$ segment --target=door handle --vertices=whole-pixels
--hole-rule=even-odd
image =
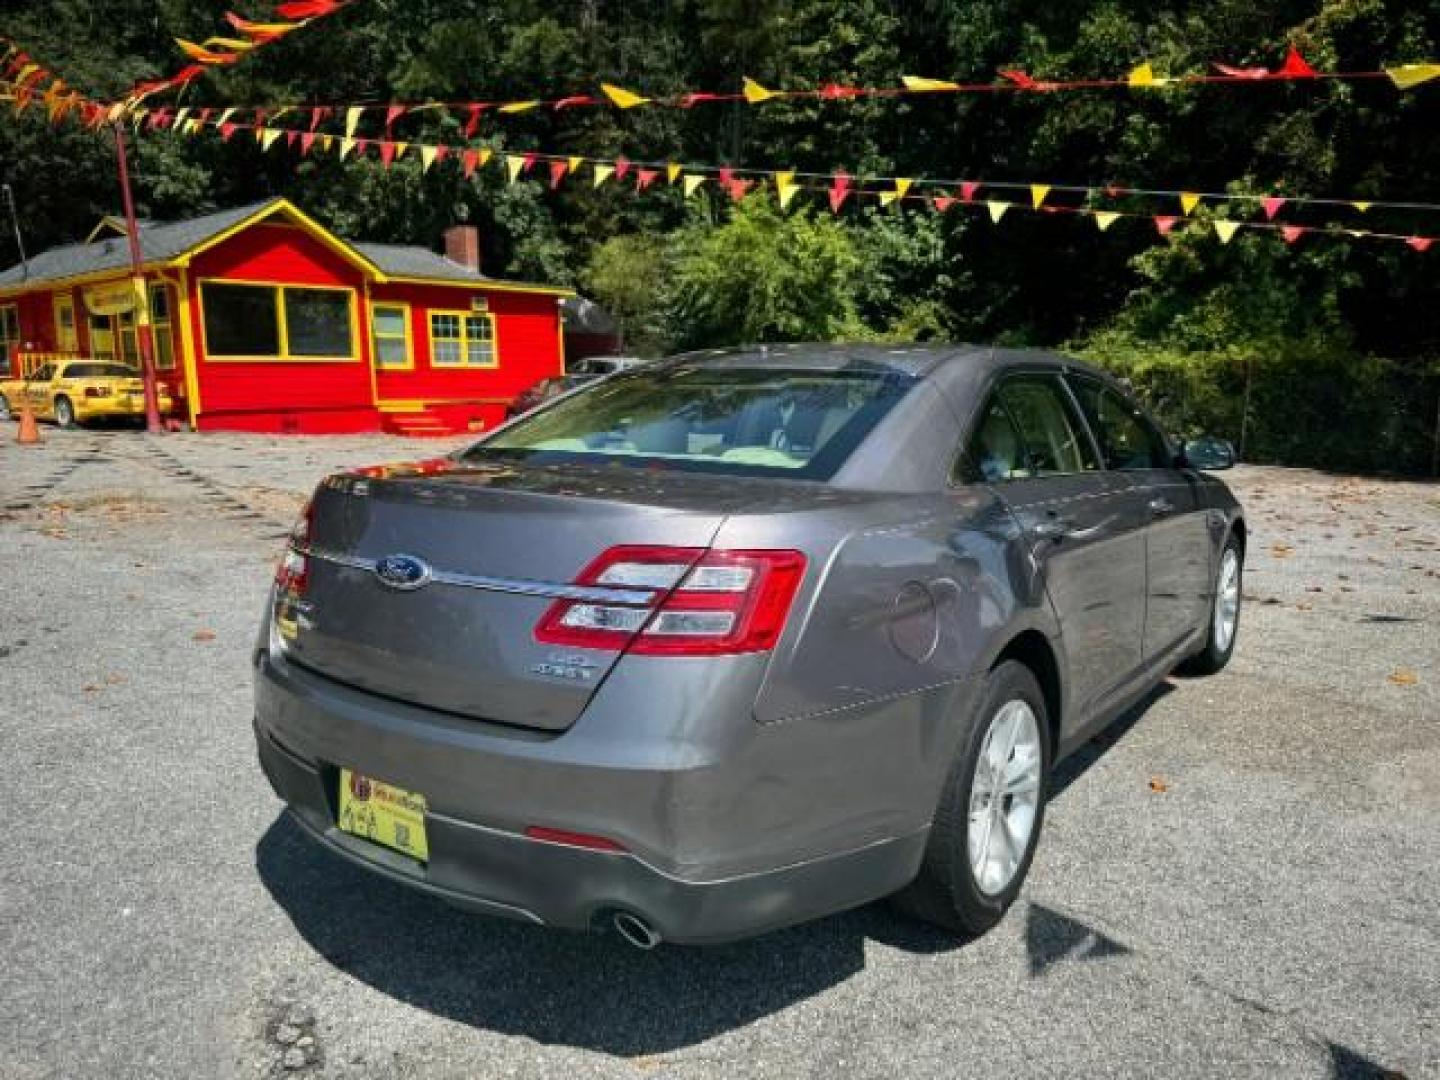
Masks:
[[[1149,500],[1148,507],[1152,515],[1158,517],[1167,515],[1174,511],[1175,507],[1169,500],[1162,496]]]

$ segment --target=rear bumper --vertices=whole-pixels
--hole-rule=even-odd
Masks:
[[[131,400],[128,395],[113,395],[103,398],[73,398],[76,419],[80,421],[105,418],[120,418],[143,417],[145,413],[143,399]],[[161,395],[157,401],[157,409],[162,414],[168,414],[174,405],[169,395]]]
[[[697,761],[695,749],[669,758],[639,746],[599,759],[577,727],[559,736],[533,736],[430,712],[342,686],[261,652],[257,661],[255,725],[260,762],[274,789],[311,836],[349,860],[471,911],[580,930],[606,924],[617,910],[641,916],[668,942],[697,943],[733,940],[856,906],[904,887],[919,869],[934,803],[927,778],[914,776],[869,794],[818,759],[827,730],[784,734],[766,746],[763,782],[754,780],[749,753]],[[431,859],[425,865],[337,829],[338,769],[342,764],[426,795],[431,807],[425,823]],[[568,828],[617,839],[627,852],[600,852],[527,838],[526,823]],[[700,850],[759,853],[747,863],[696,855]],[[856,767],[876,775],[875,754],[861,753]],[[785,749],[792,736],[807,744],[808,754]],[[795,830],[798,804],[808,809],[802,832]],[[855,731],[840,731],[848,760]],[[881,721],[876,728],[894,739],[896,725]],[[775,849],[775,835],[785,836],[785,851]]]

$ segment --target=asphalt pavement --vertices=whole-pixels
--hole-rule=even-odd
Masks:
[[[638,952],[614,938],[557,932],[468,916],[354,868],[314,846],[285,817],[254,762],[248,657],[275,560],[302,494],[331,467],[431,455],[453,442],[46,431],[43,448],[18,448],[7,424],[0,435],[0,758],[5,770],[0,852],[0,1077],[836,1077],[1071,1076],[1440,1077],[1440,486],[1247,467],[1228,474],[1250,510],[1252,532],[1238,654],[1229,670],[1209,680],[1172,680],[1061,769],[1031,881],[1009,917],[987,937],[964,945],[876,905],[737,945]]]

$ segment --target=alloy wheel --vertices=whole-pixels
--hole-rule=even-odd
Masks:
[[[1222,654],[1228,651],[1233,641],[1238,621],[1240,602],[1240,574],[1238,553],[1231,547],[1224,551],[1218,577],[1216,599],[1214,607],[1213,636],[1215,648]]]
[[[1042,757],[1041,737],[1035,713],[1027,702],[1017,698],[1004,703],[991,718],[977,761],[970,794],[967,851],[976,886],[987,896],[999,895],[1011,884],[1026,854],[1036,822],[1041,791]]]

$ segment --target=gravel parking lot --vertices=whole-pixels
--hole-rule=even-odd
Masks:
[[[350,867],[312,845],[285,819],[254,761],[248,656],[273,563],[302,494],[332,467],[430,455],[455,443],[51,431],[40,449],[17,448],[7,424],[0,447],[0,757],[6,771],[0,850],[0,1075],[20,1077],[240,1076],[489,1077],[1095,1076],[1440,1077],[1440,486],[1252,467],[1230,473],[1253,527],[1239,653],[1229,670],[1208,681],[1173,680],[1063,768],[1027,892],[995,933],[965,946],[874,906],[734,946],[639,953],[620,942],[471,918]]]

